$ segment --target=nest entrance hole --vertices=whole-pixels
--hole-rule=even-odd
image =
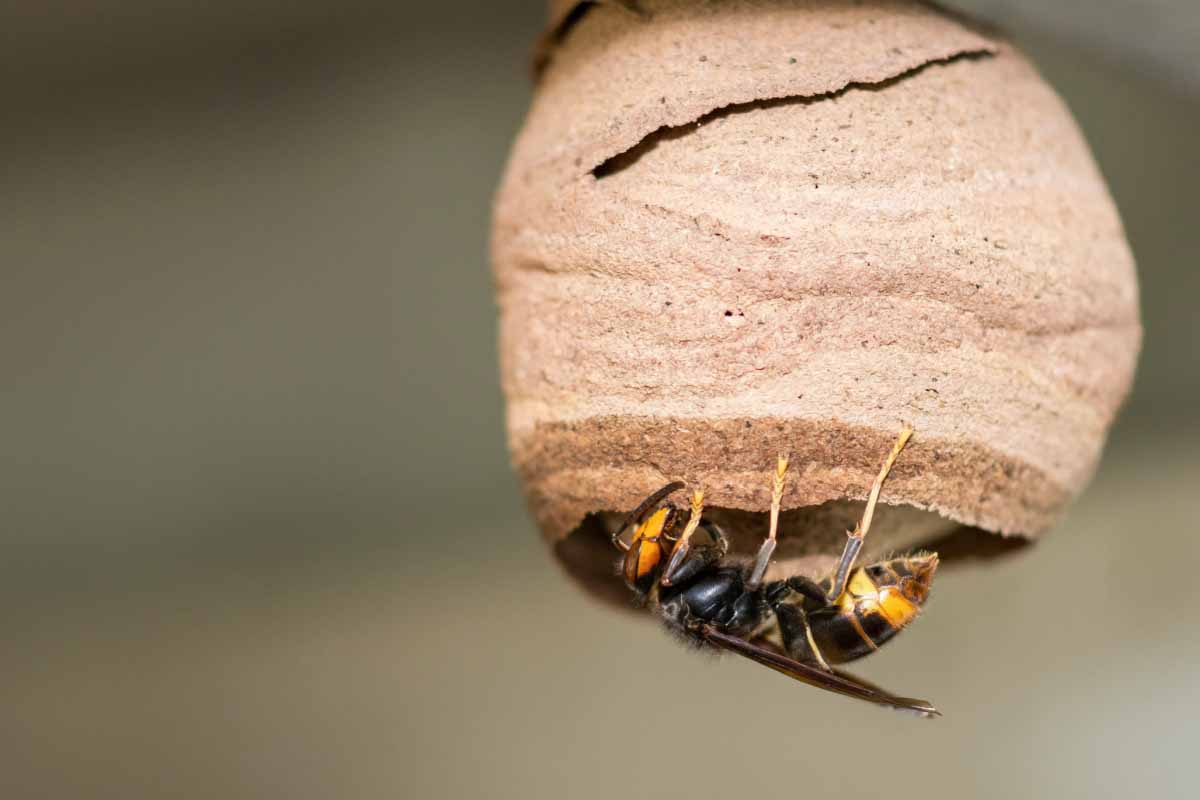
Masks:
[[[864,564],[895,554],[919,550],[938,551],[943,568],[1012,554],[1030,543],[1026,539],[1002,536],[959,524],[937,514],[905,505],[879,504],[861,559]],[[783,510],[780,516],[779,542],[767,580],[801,573],[817,579],[834,566],[845,542],[846,531],[852,529],[863,513],[864,502],[840,500],[816,506]],[[572,532],[554,545],[555,557],[569,575],[595,597],[608,604],[629,608],[630,594],[617,572],[619,556],[610,543],[610,535],[621,523],[627,512],[604,511],[588,514]],[[751,561],[768,532],[769,514],[718,507],[706,508],[705,517],[720,526],[730,541],[730,559]]]

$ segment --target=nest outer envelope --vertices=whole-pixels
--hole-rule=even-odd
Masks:
[[[558,541],[591,512],[627,510],[671,478],[704,487],[711,505],[760,513],[770,507],[769,474],[780,452],[792,458],[786,509],[864,497],[903,420],[918,430],[885,486],[885,503],[932,510],[950,520],[1000,533],[1035,536],[1051,526],[1093,473],[1109,426],[1131,383],[1141,337],[1134,265],[1116,211],[1072,117],[1054,93],[1011,45],[927,4],[904,2],[697,2],[642,0],[639,15],[611,4],[596,4],[565,31],[541,80],[497,194],[492,245],[500,315],[501,368],[512,457],[544,536]]]

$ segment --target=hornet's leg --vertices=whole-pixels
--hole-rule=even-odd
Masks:
[[[761,546],[756,558],[752,572],[746,584],[746,588],[751,591],[755,590],[761,585],[771,557],[777,546],[777,538],[778,522],[781,506],[784,487],[784,479],[788,464],[788,459],[782,455],[778,457],[776,470],[773,477],[772,503],[770,514],[770,524],[768,537]]]
[[[784,648],[787,653],[807,661],[809,653],[820,668],[830,673],[832,669],[824,657],[813,635],[806,612],[795,605],[785,603],[778,606],[775,611]],[[807,647],[799,645],[802,636]]]
[[[692,496],[690,517],[674,546],[667,566],[661,578],[661,585],[669,586],[692,577],[710,564],[716,562],[728,552],[728,541],[720,528],[711,522],[702,520],[704,495],[702,490],[696,490]],[[698,527],[703,527],[712,540],[710,544],[704,544],[692,549],[691,538]]]
[[[838,564],[827,600],[832,603],[838,599],[844,591],[856,559],[863,545],[863,541],[869,530],[883,484],[898,456],[913,433],[913,428],[906,424],[876,478],[869,495],[863,517],[854,530],[846,532],[848,539]]]
[[[700,523],[703,512],[703,490],[697,489],[693,494],[689,519],[682,533],[677,540],[673,548],[672,553],[662,579],[662,583],[669,586],[677,572],[690,550],[690,539]]]

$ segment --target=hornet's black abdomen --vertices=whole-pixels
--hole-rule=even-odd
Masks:
[[[841,596],[831,603],[814,603],[811,598],[805,598],[804,604],[811,643],[817,646],[828,663],[845,663],[862,657],[878,649],[916,618],[928,593],[928,587],[937,565],[936,555],[916,555],[876,563],[853,571]],[[827,578],[819,587],[827,591],[832,584]]]
[[[871,653],[894,636],[899,631],[878,614],[871,614],[853,610],[845,611],[832,606],[810,613],[809,620],[813,638],[829,663],[840,664],[855,660]]]

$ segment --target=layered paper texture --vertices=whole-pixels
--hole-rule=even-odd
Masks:
[[[793,467],[784,506],[792,509],[863,497],[904,420],[918,430],[884,490],[886,504],[930,510],[951,521],[1029,537],[1046,530],[1091,477],[1113,417],[1130,385],[1140,341],[1135,270],[1117,213],[1079,132],[1061,101],[1012,45],[926,4],[905,2],[693,2],[642,0],[636,14],[618,4],[593,4],[560,30],[497,196],[493,242],[510,447],[535,515],[548,539],[561,539],[590,512],[627,510],[671,478],[703,486],[712,506],[761,513],[769,506],[769,474],[778,453],[790,454]]]

